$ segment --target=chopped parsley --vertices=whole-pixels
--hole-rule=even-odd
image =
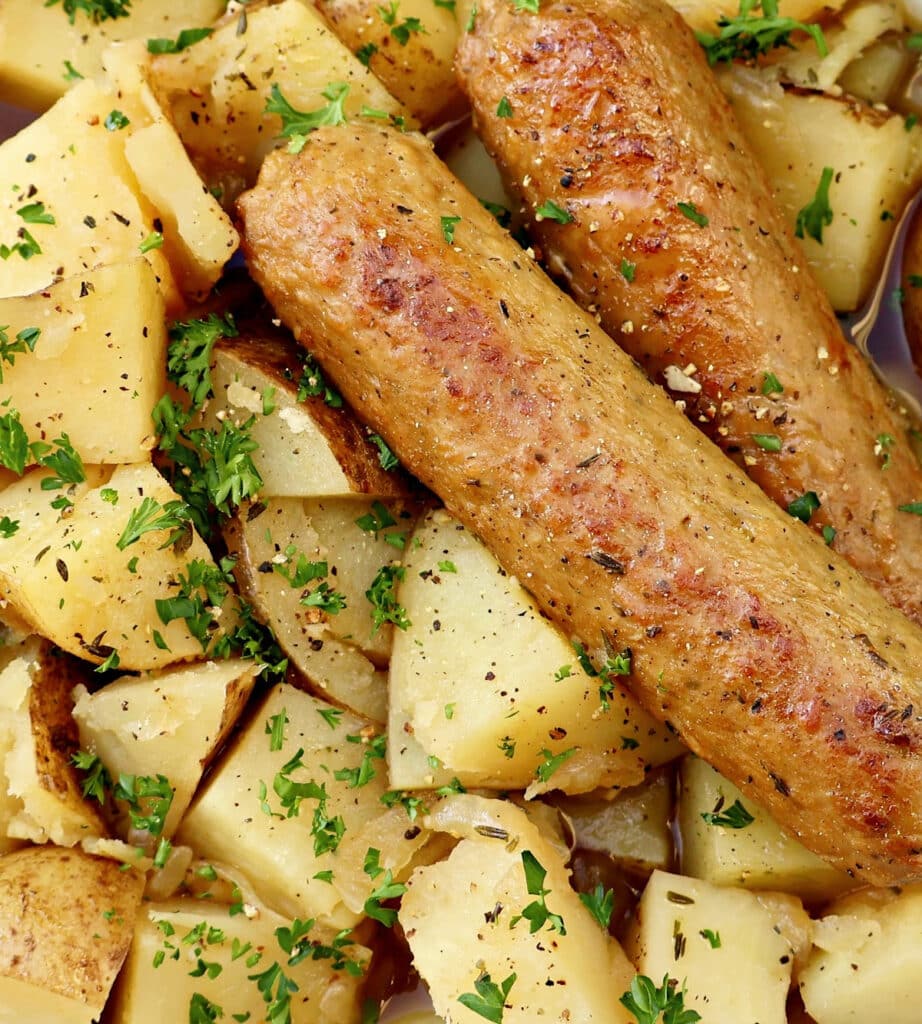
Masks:
[[[679,989],[666,975],[661,986],[657,987],[653,981],[644,975],[638,975],[632,980],[630,989],[620,997],[620,1003],[627,1008],[639,1024],[657,1024],[661,1018],[667,1024],[695,1024],[702,1019],[696,1010],[684,1008],[684,989]]]
[[[405,631],[411,624],[404,607],[397,602],[395,584],[404,580],[406,571],[404,567],[396,565],[384,565],[378,571],[370,588],[366,591],[365,596],[372,606],[373,632],[377,632],[383,624],[388,622]]]
[[[728,809],[723,810],[723,798],[721,797],[713,812],[701,812],[701,818],[709,825],[739,830],[747,827],[755,821],[754,817],[737,798]]]
[[[212,383],[210,370],[213,348],[219,339],[237,337],[238,333],[233,317],[229,314],[221,317],[213,313],[204,318],[174,323],[169,332],[167,371],[169,379],[189,395],[192,409],[200,409],[207,398],[212,395]]]
[[[499,102],[496,111],[496,116],[500,118],[507,119],[512,117],[512,107],[509,99],[504,95]]]
[[[699,931],[700,936],[707,941],[712,949],[717,949],[722,947],[721,939],[719,931],[715,931],[711,929],[703,929]]]
[[[552,220],[562,224],[567,224],[573,221],[574,217],[565,209],[550,199],[545,201],[535,209],[536,220]]]
[[[301,153],[309,133],[324,125],[340,125],[346,123],[344,104],[350,89],[349,84],[344,82],[332,82],[323,90],[322,96],[329,101],[327,105],[314,111],[306,112],[295,109],[285,97],[276,83],[272,84],[269,97],[263,113],[279,115],[282,123],[282,128],[279,137],[289,139],[288,151],[293,154]]]
[[[521,855],[528,894],[538,898],[525,907],[520,914],[513,917],[510,923],[512,929],[522,919],[529,921],[529,930],[532,935],[546,926],[562,935],[566,935],[566,929],[562,917],[550,911],[546,903],[546,897],[551,891],[543,886],[547,872],[529,850],[524,850]]]
[[[5,515],[0,518],[0,538],[5,539],[10,539],[18,532],[20,524],[20,520],[13,520]]]
[[[340,394],[327,383],[322,372],[311,353],[306,353],[303,362],[302,374],[298,384],[298,391],[297,400],[301,402],[310,397],[322,397],[325,403],[332,408],[340,409],[343,405],[343,400]]]
[[[782,443],[780,437],[774,434],[752,434],[751,436],[754,443],[760,448],[766,451],[773,452],[780,452],[782,449]]]
[[[399,898],[407,891],[407,887],[402,883],[394,882],[391,870],[387,869],[384,873],[381,883],[376,887],[365,901],[364,910],[367,916],[381,923],[386,927],[391,927],[396,923],[398,915],[396,910],[381,905],[385,901]],[[365,869],[367,874],[373,871],[380,872],[380,868],[375,864],[370,865],[366,859]],[[370,874],[371,880],[377,880],[377,874]]]
[[[535,773],[536,778],[542,783],[547,783],[550,779],[576,752],[578,748],[574,747],[566,750],[554,756],[551,751],[547,749],[542,749],[541,754],[544,759],[538,766]]]
[[[700,227],[706,227],[709,223],[709,218],[698,210],[695,204],[690,202],[677,202],[677,209],[688,219]]]
[[[166,819],[172,803],[174,792],[167,778],[160,774],[153,776],[139,776],[121,773],[113,788],[113,795],[116,800],[127,803],[132,828],[148,833],[153,837],[159,837],[162,833]]]
[[[13,367],[17,355],[23,355],[33,352],[41,333],[40,328],[28,327],[18,332],[12,342],[7,335],[8,327],[3,325],[0,329],[0,384],[4,383],[3,370],[3,362]]]
[[[286,709],[283,708],[281,712],[270,717],[265,724],[265,733],[270,736],[270,751],[274,752],[281,751],[283,747],[285,738],[285,727],[289,722]]]
[[[347,735],[347,741],[355,743],[363,743],[365,748],[360,766],[353,768],[344,768],[335,770],[334,777],[337,781],[344,781],[348,783],[348,788],[360,788],[368,784],[377,774],[373,764],[373,760],[384,760],[387,740],[386,736],[382,734],[366,742],[361,736]]]
[[[139,251],[142,255],[153,250],[162,248],[164,242],[164,238],[161,232],[155,230],[150,232],[146,238],[139,244]]]
[[[458,998],[458,1002],[464,1006],[493,1024],[502,1024],[504,1008],[510,992],[516,980],[516,974],[512,973],[499,985],[493,982],[489,973],[483,973],[474,980],[475,993],[462,993]]]
[[[696,37],[704,49],[708,62],[712,66],[722,62],[730,62],[737,59],[752,60],[779,47],[795,48],[790,41],[790,34],[795,31],[803,31],[813,38],[820,56],[827,56],[828,50],[822,30],[819,25],[810,25],[793,18],[778,16],[779,0],[740,0],[739,15],[732,17],[721,15],[717,23],[718,33],[697,32]],[[761,7],[762,16],[754,16],[752,12]]]
[[[892,435],[885,433],[880,433],[875,439],[874,452],[877,457],[881,459],[881,469],[885,470],[889,469],[892,462],[892,455],[890,450],[896,442]]]
[[[213,33],[214,29],[210,28],[193,28],[181,30],[176,39],[162,38],[151,38],[147,40],[147,49],[150,54],[172,54],[179,53],[198,42],[208,37]]]
[[[626,258],[622,258],[620,268],[621,276],[629,283],[634,283],[636,272],[636,264],[627,260]]]
[[[784,388],[777,376],[773,373],[769,372],[764,372],[761,391],[764,396],[768,396],[772,394],[779,394],[784,392]]]
[[[440,221],[442,234],[445,241],[448,245],[454,245],[455,226],[463,219],[459,216],[441,216]]]
[[[392,471],[400,466],[399,460],[381,436],[375,432],[368,435],[368,439],[374,446],[377,450],[378,460],[381,467],[384,471],[388,472]]]
[[[106,117],[104,121],[104,125],[107,130],[112,132],[124,129],[131,123],[129,119],[124,113],[114,108]]]
[[[816,493],[812,491],[809,491],[795,499],[788,505],[787,510],[790,515],[806,524],[810,522],[813,514],[821,507],[821,503]]]
[[[922,516],[922,501],[916,501],[898,506],[898,511],[915,515]]]
[[[378,51],[378,47],[373,42],[368,42],[355,51],[355,56],[365,67],[369,67],[371,59]]]
[[[97,755],[82,751],[78,751],[71,757],[71,763],[84,773],[85,777],[82,783],[82,792],[85,799],[94,799],[101,805],[105,803],[107,794],[111,789],[112,785],[111,776],[102,761]]]
[[[539,13],[539,6],[540,0],[514,0],[514,9],[536,14]]]
[[[77,12],[82,11],[95,24],[108,20],[112,20],[130,15],[131,0],[45,0],[45,6],[54,6],[60,2],[63,10],[67,15],[71,24],[75,23]]]
[[[119,550],[124,550],[147,533],[168,530],[174,531],[161,547],[168,547],[185,534],[185,529],[191,514],[190,507],[180,500],[172,500],[163,505],[149,496],[144,498],[141,504],[132,511],[124,529],[116,544]]]
[[[833,223],[833,213],[829,201],[829,191],[834,175],[833,167],[825,166],[822,171],[820,181],[812,200],[798,212],[795,227],[795,235],[802,240],[808,235],[822,245],[823,242],[823,229]]]
[[[207,651],[215,634],[219,629],[214,609],[222,607],[228,593],[229,570],[198,559],[193,559],[186,565],[187,575],[178,572],[178,596],[155,600],[155,606],[162,624],[168,625],[175,620],[185,620],[189,633],[200,642],[203,651]]]
[[[18,209],[17,213],[26,223],[36,225],[55,225],[56,221],[53,215],[47,212],[43,202],[36,202],[26,205]]]
[[[580,893],[579,898],[603,929],[607,931],[609,927],[614,907],[614,890],[606,890],[602,884],[598,883],[590,893]]]
[[[412,34],[428,34],[418,17],[408,17],[399,22],[397,20],[399,5],[399,0],[391,0],[388,6],[378,6],[377,10],[384,23],[390,27],[390,35],[402,46],[406,46]]]

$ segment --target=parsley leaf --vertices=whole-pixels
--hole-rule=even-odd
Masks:
[[[285,97],[276,83],[272,85],[269,98],[264,109],[264,113],[278,115],[283,123],[279,138],[289,138],[288,152],[295,154],[300,153],[310,132],[324,125],[340,125],[346,123],[344,104],[350,88],[349,84],[344,82],[332,82],[323,90],[322,96],[329,101],[327,105],[311,112],[300,111],[293,107]]]
[[[679,211],[688,219],[700,227],[706,227],[709,223],[709,218],[698,210],[695,204],[690,202],[679,202],[676,204]]]
[[[0,384],[4,382],[3,371],[3,362],[13,367],[16,355],[23,355],[34,351],[35,345],[40,336],[41,332],[39,328],[30,327],[19,331],[12,342],[7,334],[8,327],[4,326],[0,328]]]
[[[175,40],[167,38],[151,38],[147,40],[147,49],[150,54],[172,54],[180,52],[211,35],[215,29],[212,28],[193,28],[181,30]]]
[[[130,124],[129,118],[123,113],[117,109],[113,109],[105,118],[104,125],[107,130],[112,132],[122,130]]]
[[[365,67],[369,67],[371,59],[378,52],[378,48],[373,42],[368,42],[355,51],[355,56]]]
[[[898,511],[915,515],[922,516],[922,501],[915,501],[899,506]]]
[[[20,520],[13,520],[5,515],[0,518],[0,539],[10,539],[18,532],[20,524]]]
[[[614,890],[606,890],[602,884],[598,883],[590,893],[580,893],[579,898],[604,930],[608,930],[613,912],[614,900]]]
[[[400,466],[399,460],[381,436],[375,432],[368,435],[368,440],[374,445],[377,450],[379,464],[384,471],[389,472]]]
[[[774,434],[752,434],[751,437],[754,443],[760,448],[766,451],[773,452],[780,452],[782,449],[782,443],[780,437]]]
[[[71,763],[86,775],[81,786],[84,798],[97,800],[98,804],[104,804],[108,793],[112,786],[112,779],[104,764],[97,755],[82,751],[78,751],[71,757]]]
[[[804,31],[813,38],[820,56],[827,56],[828,50],[822,30],[819,25],[809,25],[792,18],[778,16],[779,0],[740,0],[739,14],[735,17],[721,16],[717,23],[719,33],[697,32],[696,37],[704,49],[709,65],[741,59],[751,60],[778,47],[795,48],[790,41],[791,32]],[[762,17],[751,15],[756,8],[762,8]]]
[[[723,798],[721,797],[713,812],[701,812],[701,818],[709,825],[739,830],[747,827],[755,821],[754,817],[737,798],[728,809],[723,810]]]
[[[449,245],[454,245],[455,226],[463,219],[459,216],[440,216],[441,228],[444,240]]]
[[[574,217],[565,209],[552,200],[545,200],[541,205],[536,208],[535,213],[538,221],[547,219],[555,221],[561,224],[567,224],[573,221]]]
[[[833,167],[823,167],[819,184],[813,199],[798,212],[795,227],[795,235],[802,240],[807,236],[815,239],[818,243],[823,244],[823,228],[833,223],[833,213],[829,201],[829,191],[834,175]]]
[[[70,23],[74,25],[77,12],[82,10],[95,25],[105,20],[129,17],[131,4],[131,0],[45,0],[45,7],[54,6],[61,1],[64,12],[68,15]]]
[[[199,409],[212,393],[210,366],[213,349],[218,339],[237,337],[238,332],[233,317],[229,314],[221,318],[213,313],[204,318],[174,323],[169,332],[167,371],[169,379],[189,395],[192,409]]]
[[[510,974],[499,986],[495,984],[488,973],[483,973],[474,982],[475,993],[464,993],[458,997],[458,1002],[493,1024],[502,1024],[503,1014],[506,1002],[517,977],[515,973]]]
[[[684,989],[678,990],[666,975],[661,987],[657,988],[653,981],[644,975],[637,975],[632,981],[630,989],[621,996],[619,1001],[633,1014],[639,1024],[657,1024],[662,1013],[664,1024],[695,1024],[702,1019],[696,1011],[684,1007]]]
[[[116,543],[119,550],[124,550],[147,533],[169,529],[174,531],[162,547],[168,547],[183,535],[185,526],[188,522],[191,512],[188,505],[179,500],[172,500],[161,506],[159,502],[149,496],[144,498],[140,506],[133,510],[120,537]]]
[[[761,391],[764,396],[784,392],[784,388],[776,375],[770,372],[765,372],[763,376],[763,382],[761,387]]]
[[[381,884],[376,887],[365,901],[364,910],[367,916],[381,923],[386,927],[391,927],[396,923],[398,915],[396,910],[382,906],[382,901],[399,898],[407,891],[407,887],[402,883],[395,883],[390,868],[384,872]]]
[[[265,733],[270,736],[270,751],[273,752],[281,751],[283,747],[285,738],[285,727],[289,721],[286,710],[284,707],[280,713],[272,716],[268,719],[265,725]]]
[[[297,400],[302,403],[307,397],[322,397],[325,403],[332,408],[342,408],[343,400],[340,394],[327,383],[320,368],[311,354],[305,353],[301,378],[299,382]]]
[[[499,102],[496,111],[496,116],[500,118],[507,119],[512,117],[512,107],[509,99],[504,95]]]
[[[821,503],[816,493],[810,490],[794,500],[788,505],[787,510],[790,515],[802,521],[803,523],[808,524],[812,517],[813,513],[821,507]]]
[[[544,759],[542,763],[538,765],[535,774],[537,779],[543,783],[547,783],[554,774],[558,771],[560,767],[576,753],[578,748],[574,747],[566,750],[554,756],[551,751],[547,749],[542,749],[541,754]]]
[[[411,625],[403,606],[398,603],[396,597],[395,582],[402,582],[405,577],[405,568],[397,565],[384,565],[378,571],[370,588],[366,591],[365,596],[372,606],[373,632],[377,632],[384,623],[389,622],[404,631]]]
[[[552,891],[545,888],[544,883],[547,872],[530,851],[526,850],[521,853],[528,894],[539,898],[527,905],[520,914],[513,917],[510,923],[512,929],[522,918],[529,922],[530,934],[534,934],[546,925],[561,935],[566,935],[566,930],[562,917],[550,911],[546,903],[546,896]]]

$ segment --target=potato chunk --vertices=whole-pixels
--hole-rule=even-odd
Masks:
[[[231,865],[248,879],[259,898],[271,908],[288,916],[314,917],[338,927],[351,926],[361,917],[344,906],[337,886],[338,876],[344,869],[336,849],[342,835],[361,828],[386,812],[379,799],[388,787],[382,747],[369,747],[373,734],[364,721],[293,688],[278,685],[217,766],[187,814],[176,840],[195,849],[203,857]],[[307,786],[313,782],[312,795],[282,805],[280,791],[288,792],[290,783]],[[281,749],[272,749],[272,722],[284,723]],[[321,873],[332,870],[332,883]]]
[[[73,687],[83,678],[72,660],[53,649],[49,643],[33,638],[11,649],[9,661],[0,672],[0,736],[8,736],[6,744],[0,737],[0,784],[9,810],[0,812],[0,833],[9,838],[71,847],[88,838],[108,836],[108,830],[95,805],[83,798],[80,778],[70,760],[78,748],[77,730],[71,716]]]
[[[683,873],[721,885],[735,885],[750,889],[776,889],[796,894],[807,900],[818,901],[834,898],[854,886],[853,881],[785,834],[768,814],[750,800],[703,760],[691,755],[682,761],[678,821],[681,838]],[[701,815],[726,813],[738,800],[753,820],[740,829],[708,823]]]
[[[783,89],[770,75],[736,66],[721,73],[719,79],[749,144],[766,171],[777,198],[794,226],[800,211],[814,201],[826,166],[833,169],[827,200],[834,219],[822,232],[822,244],[806,233],[803,243],[808,262],[838,312],[858,309],[876,280],[898,216],[922,177],[922,128],[907,129],[904,117],[822,94]]]
[[[714,32],[720,16],[734,17],[740,10],[739,0],[668,0],[671,6],[678,10],[692,27],[698,30]],[[784,0],[782,7],[782,15],[804,21],[814,21],[832,11],[837,10],[844,6],[846,0]]]
[[[126,463],[146,461],[154,444],[151,410],[166,388],[165,357],[167,343],[163,300],[152,268],[140,257],[131,261],[84,272],[30,296],[0,299],[0,321],[10,339],[34,328],[40,332],[31,352],[16,355],[14,365],[3,365],[3,394],[11,398],[11,407],[19,411],[24,428],[32,441],[67,434],[75,448],[88,463]]]
[[[173,790],[172,803],[163,828],[163,836],[172,837],[204,772],[244,709],[255,680],[255,663],[230,660],[198,664],[144,676],[122,678],[93,693],[81,688],[74,709],[82,749],[96,753],[114,778],[121,773],[150,776],[165,775]]]
[[[225,0],[187,0],[175,5],[155,0],[135,0],[124,8],[127,15],[94,22],[88,14],[78,11],[71,22],[61,3],[52,6],[27,0],[5,0],[0,7],[0,99],[38,111],[46,109],[71,86],[68,65],[83,78],[92,78],[100,72],[102,53],[112,42],[135,38],[175,38],[182,29],[207,26],[224,12]]]
[[[628,1024],[633,1018],[617,999],[629,986],[634,972],[621,949],[605,932],[569,886],[568,872],[559,853],[522,811],[508,803],[466,795],[447,798],[425,823],[462,838],[446,861],[415,870],[401,902],[400,920],[414,956],[414,963],[429,988],[437,1013],[459,1024],[475,1024],[483,1017],[460,1001],[468,994],[475,996],[477,981],[499,986],[513,980],[503,1003],[502,1024],[522,1024],[539,1020]],[[526,853],[546,874],[542,883],[547,909],[561,918],[563,929],[555,932],[548,923],[530,933],[530,922],[520,915],[535,899],[526,879]]]
[[[604,702],[598,688],[603,680],[586,676],[571,645],[541,614],[517,580],[506,576],[483,545],[442,510],[425,516],[406,549],[404,578],[398,592],[411,626],[396,633],[390,671],[389,754],[393,783],[401,788],[431,785],[431,766],[417,751],[436,758],[466,785],[586,792],[601,785],[626,787],[641,782],[649,765],[664,763],[682,750],[674,736],[649,716],[621,685],[613,685]]]
[[[922,886],[915,884],[896,891],[869,890],[845,897],[828,908],[827,914],[815,924],[814,949],[799,979],[800,991],[809,1015],[819,1024],[849,1024],[860,1021],[886,1021],[890,1024],[915,1024],[919,1019],[918,979],[922,968],[922,949],[919,942],[919,923],[922,912]]]
[[[160,509],[178,498],[151,464],[118,467],[108,480],[99,470],[86,469],[91,479],[67,489],[73,508],[60,513],[50,505],[56,493],[40,489],[46,473],[32,472],[0,494],[0,514],[21,522],[19,531],[10,539],[0,539],[0,595],[33,630],[75,655],[100,664],[116,652],[122,669],[147,670],[202,656],[203,649],[182,618],[163,624],[155,602],[177,596],[180,574],[187,574],[194,559],[215,569],[209,551],[200,537],[191,533],[189,546],[163,545],[172,531],[160,529],[147,532],[121,550],[117,545],[144,500],[151,499]]]
[[[667,975],[686,987],[685,1006],[698,1011],[709,1024],[787,1024],[785,1009],[795,951],[776,926],[773,910],[762,905],[755,895],[740,889],[715,887],[705,882],[657,871],[652,875],[639,904],[635,921],[624,946],[638,971],[658,983]]]
[[[220,1008],[224,1019],[247,1013],[253,1022],[265,1019],[267,1005],[253,977],[270,969],[275,963],[297,987],[290,1000],[291,1024],[357,1024],[361,1016],[361,972],[354,974],[343,968],[334,971],[330,957],[306,957],[292,967],[275,931],[291,927],[292,922],[263,907],[254,907],[255,915],[231,914],[228,908],[188,899],[143,905],[137,916],[132,948],[117,987],[113,1007],[113,1019],[121,1024],[158,1024],[193,1019],[189,1007],[204,1005],[203,1000]],[[368,950],[349,940],[342,948],[342,956],[361,969],[369,958]],[[335,933],[316,924],[308,931],[306,939],[332,951]],[[221,966],[218,976],[192,976],[198,960]]]
[[[28,1021],[32,1024],[88,1024],[99,1017],[108,994],[130,946],[135,917],[143,892],[144,876],[134,871],[124,871],[113,861],[55,847],[25,849],[0,858],[0,1018],[6,1021]]]

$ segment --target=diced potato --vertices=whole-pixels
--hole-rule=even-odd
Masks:
[[[242,712],[254,684],[256,668],[254,662],[229,661],[198,664],[141,677],[126,676],[93,693],[81,688],[73,711],[79,730],[81,748],[98,755],[114,779],[121,773],[150,776],[165,775],[175,792],[163,829],[163,836],[172,836],[188,806],[204,772]]]
[[[922,945],[919,940],[922,911],[922,886],[914,884],[895,891],[866,890],[847,897],[830,907],[827,915],[815,923],[813,952],[799,979],[800,992],[810,1017],[818,1024],[850,1024],[863,1021],[886,1021],[890,1024],[915,1024],[919,1019],[919,998],[917,981],[922,970]]]
[[[148,497],[161,507],[178,498],[151,464],[118,467],[108,480],[88,467],[88,483],[73,485],[66,492],[74,507],[62,515],[49,504],[58,493],[40,489],[45,472],[32,472],[0,494],[0,514],[21,522],[19,531],[10,539],[0,539],[0,596],[39,634],[79,657],[101,664],[115,651],[122,669],[148,670],[204,655],[200,642],[191,635],[183,618],[163,624],[154,602],[177,596],[178,574],[186,574],[193,559],[214,565],[205,543],[192,532],[188,548],[180,544],[162,547],[172,531],[158,530],[148,532],[122,550],[116,546],[131,517]]]
[[[217,766],[187,814],[177,835],[178,842],[191,846],[202,857],[231,865],[247,878],[260,899],[272,909],[289,917],[317,918],[336,927],[353,926],[360,916],[344,907],[336,881],[344,869],[336,850],[316,852],[315,845],[326,834],[316,830],[318,823],[333,821],[341,816],[345,834],[369,823],[385,811],[379,799],[387,789],[385,762],[368,754],[368,766],[375,772],[363,786],[351,787],[349,779],[336,779],[334,773],[360,768],[368,746],[358,738],[370,736],[366,723],[354,715],[338,710],[290,686],[277,686]],[[273,784],[284,785],[285,776],[297,784],[313,782],[326,788],[326,801],[308,797],[296,810],[283,807]],[[276,716],[287,716],[282,750],[272,750],[266,730]],[[300,750],[303,764],[282,777],[282,769]],[[317,874],[329,870],[333,871],[333,884]]]
[[[900,90],[915,59],[900,37],[886,36],[867,48],[857,57],[849,63],[838,79],[838,83],[845,92],[870,104],[883,103],[890,105],[899,97]]]
[[[396,524],[377,533],[359,528],[356,520],[376,513],[371,501],[357,498],[322,499],[275,498],[240,514],[226,534],[229,549],[239,555],[236,571],[245,595],[275,634],[285,653],[319,693],[378,722],[386,719],[387,680],[379,666],[385,665],[391,649],[393,627],[386,623],[374,632],[370,604],[365,595],[381,567],[400,557],[399,550],[386,540],[400,533],[405,542],[413,521],[411,512],[391,502],[388,510]],[[334,614],[300,604],[303,595],[324,582],[345,597],[346,607]],[[293,577],[301,554],[309,562],[327,562],[328,573],[325,579],[294,589],[283,573]]]
[[[206,427],[218,428],[220,417],[229,417],[237,424],[256,416],[249,436],[260,445],[251,457],[263,480],[260,497],[342,497],[366,494],[386,498],[408,498],[408,490],[403,473],[383,470],[378,454],[349,409],[331,407],[321,396],[297,400],[305,353],[284,333],[249,321],[239,324],[240,337],[221,340],[214,350],[212,373],[214,399],[208,403],[204,418]]]
[[[735,65],[718,76],[747,140],[766,172],[778,199],[793,227],[800,211],[814,200],[825,167],[833,167],[834,177],[829,190],[829,206],[833,214],[833,222],[823,230],[823,244],[808,236],[803,241],[806,258],[836,310],[844,312],[859,308],[876,280],[898,216],[922,177],[922,127],[906,128],[904,117],[828,96],[783,89],[778,83],[750,68]]]
[[[390,671],[389,756],[393,784],[399,788],[426,787],[430,780],[410,775],[409,769],[420,767],[418,756],[408,757],[407,735],[466,785],[585,792],[600,786],[631,786],[642,781],[648,768],[676,756],[681,748],[674,736],[653,720],[622,687],[615,687],[604,710],[597,680],[584,675],[574,651],[559,631],[543,617],[534,602],[517,581],[505,575],[487,549],[443,510],[425,516],[407,547],[404,578],[398,595],[412,625],[396,633]],[[551,758],[564,758],[550,771]],[[535,775],[540,766],[545,779]]]
[[[22,850],[0,858],[0,1020],[6,1022],[27,1021],[31,1024],[88,1024],[99,1017],[131,942],[134,921],[143,890],[143,874],[121,870],[116,862],[50,846]]]
[[[546,1020],[627,1024],[634,1019],[617,999],[629,987],[634,973],[622,950],[603,930],[572,889],[563,859],[521,810],[508,803],[466,795],[447,798],[425,822],[430,828],[447,830],[461,839],[446,861],[414,871],[402,900],[400,918],[418,970],[429,988],[436,1012],[458,1024],[475,1024],[483,1018],[459,1001],[462,996],[475,993],[475,983],[486,975],[496,987],[514,975],[502,1015],[503,1024]],[[514,921],[536,898],[527,888],[523,855],[527,851],[546,873],[541,888],[548,890],[545,898],[548,911],[561,916],[566,935],[545,925],[537,936],[530,933],[529,920]]]
[[[139,255],[141,244],[152,234],[157,211],[141,196],[125,156],[123,131],[107,131],[104,120],[120,104],[117,96],[88,80],[74,87],[43,116],[0,145],[0,243],[10,247],[24,242],[19,232],[27,230],[41,251],[23,259],[20,249],[5,259],[0,280],[0,296],[23,295],[41,291],[58,278],[74,276],[96,266],[122,263]],[[145,253],[170,307],[180,304],[176,285],[162,249],[154,248]],[[35,203],[44,203],[44,215],[54,217],[54,224],[27,223],[17,211]]]
[[[366,63],[393,96],[403,103],[425,130],[463,116],[466,104],[454,74],[454,57],[459,31],[455,17],[448,5],[436,5],[430,0],[401,0],[396,7],[392,4],[380,5],[373,0],[318,0],[316,5],[351,52],[367,54]]]
[[[11,399],[31,440],[51,439],[65,433],[87,463],[125,463],[146,461],[154,444],[151,410],[166,389],[165,356],[167,343],[163,300],[153,271],[143,258],[87,271],[30,296],[0,299],[0,322],[11,340],[22,331],[35,327],[41,332],[32,352],[16,355],[14,364],[3,366],[3,394]]]
[[[229,908],[189,899],[162,903],[145,904],[138,913],[132,947],[116,989],[111,1020],[116,1024],[155,1024],[200,1019],[189,1012],[195,996],[221,1008],[223,1019],[248,1013],[253,1021],[264,1020],[268,1008],[253,976],[268,971],[275,963],[297,987],[289,1002],[291,1024],[357,1024],[361,1017],[361,978],[343,969],[334,972],[329,959],[306,957],[292,967],[278,940],[275,929],[291,928],[291,922],[262,906],[254,916],[230,914]],[[331,948],[335,933],[316,924],[309,932],[309,940]],[[344,948],[343,953],[351,962],[364,966],[370,953],[355,943]],[[221,966],[218,976],[192,976],[198,960]],[[234,957],[235,948],[248,951]]]
[[[631,873],[645,875],[656,869],[671,870],[674,858],[674,843],[671,829],[672,807],[672,774],[658,771],[647,783],[620,792],[610,800],[561,796],[553,802],[565,814],[575,833],[575,844],[580,848],[607,854],[616,863]]]
[[[697,1011],[708,1024],[786,1024],[785,1006],[790,985],[794,951],[775,925],[773,914],[752,894],[741,889],[721,888],[702,881],[658,871],[651,875],[624,946],[638,972],[654,980],[657,985],[667,975],[686,988],[685,1006]]]
[[[71,85],[68,66],[85,78],[92,78],[100,72],[102,53],[111,42],[134,38],[175,38],[182,29],[207,26],[224,12],[225,0],[186,0],[176,5],[156,0],[134,0],[126,10],[126,16],[94,22],[90,15],[78,10],[71,22],[61,2],[52,6],[32,0],[5,0],[0,7],[0,100],[42,111],[58,99]]]
[[[363,105],[395,116],[405,113],[374,75],[349,52],[314,9],[295,0],[286,1],[247,12],[245,37],[241,40],[237,20],[221,26],[211,37],[178,54],[158,56],[153,63],[154,86],[167,103],[184,144],[209,183],[222,182],[232,194],[253,181],[281,126],[278,116],[263,114],[273,83],[279,87],[285,97],[297,110],[312,111],[330,103],[323,93],[331,83],[344,82],[351,88],[345,102],[346,116],[357,116]]]
[[[678,10],[694,29],[714,32],[718,19],[722,16],[732,17],[738,14],[740,8],[739,0],[668,0],[671,6]],[[782,15],[804,21],[815,21],[829,13],[843,7],[847,0],[783,0]]]
[[[856,884],[845,874],[829,865],[781,830],[771,817],[701,759],[690,755],[682,761],[678,819],[682,853],[681,864],[683,873],[721,885],[733,885],[753,889],[772,889],[794,893],[809,901],[821,901],[833,898]],[[728,811],[738,800],[754,820],[741,829],[709,824],[701,815]]]
[[[70,692],[82,678],[74,662],[35,637],[13,649],[13,656],[0,673],[0,736],[6,735],[6,751],[0,763],[0,784],[8,812],[0,811],[0,828],[7,838],[72,847],[86,838],[109,835],[97,807],[83,797],[80,778],[70,760],[78,748],[77,730],[70,713],[74,703]]]

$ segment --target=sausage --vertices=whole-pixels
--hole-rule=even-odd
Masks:
[[[459,44],[457,64],[481,137],[500,165],[507,186],[532,216],[534,235],[553,274],[564,280],[580,305],[597,312],[603,327],[676,400],[680,407],[782,507],[813,491],[822,504],[809,523],[902,611],[922,623],[922,517],[899,509],[922,500],[922,469],[908,437],[912,424],[857,350],[845,341],[827,299],[807,268],[803,252],[774,202],[767,179],[748,149],[694,36],[676,13],[660,0],[546,0],[536,14],[515,10],[504,0],[480,2],[475,27]],[[568,223],[534,215],[547,200],[558,205]]]
[[[250,270],[283,321],[306,342],[356,411],[534,595],[548,615],[600,659],[610,650],[632,652],[631,688],[644,705],[814,850],[862,879],[881,884],[921,874],[922,855],[922,633],[813,533],[780,509],[677,410],[595,323],[555,286],[439,161],[424,138],[356,124],[313,132],[299,157],[275,152],[264,164],[257,186],[239,201]]]

